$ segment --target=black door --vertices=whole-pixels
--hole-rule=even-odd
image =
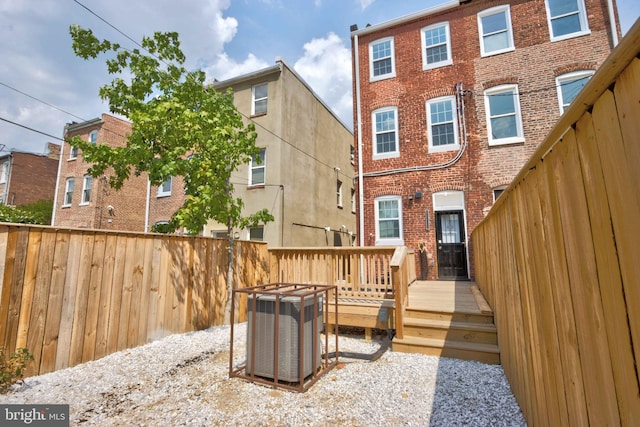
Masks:
[[[465,244],[466,238],[464,223],[463,211],[436,211],[436,227],[438,270],[438,277],[441,279],[468,279]]]

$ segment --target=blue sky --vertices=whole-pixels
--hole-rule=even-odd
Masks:
[[[155,31],[178,31],[190,68],[203,68],[210,78],[225,79],[273,65],[276,57],[280,56],[300,74],[345,123],[352,125],[350,26],[355,23],[362,29],[367,23],[376,24],[439,4],[441,0],[263,0],[109,0],[0,0],[0,117],[60,138],[66,122],[97,117],[109,109],[98,97],[98,87],[110,81],[102,58],[87,62],[73,56],[68,29],[72,23],[93,29],[97,35],[130,47],[132,43],[85,9],[82,4],[137,41]],[[11,149],[39,153],[43,152],[47,141],[58,142],[49,137],[0,121],[0,149],[4,151]],[[617,0],[623,35],[640,15],[640,0]]]

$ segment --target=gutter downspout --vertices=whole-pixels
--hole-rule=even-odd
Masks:
[[[13,159],[14,161],[13,153],[10,153],[8,157],[8,161],[9,165],[7,171],[5,179],[5,183],[4,202],[3,204],[8,206],[9,205],[8,196],[10,188],[11,179],[11,175],[13,167]]]
[[[145,218],[144,233],[148,233],[149,231],[149,221],[150,201],[150,181],[148,178],[147,183],[146,201],[145,212]]]
[[[615,18],[615,13],[613,4],[613,0],[607,0],[607,5],[609,17],[612,36],[613,49],[617,46],[619,41],[618,40],[617,28]]]
[[[355,54],[354,64],[355,68],[356,108],[356,117],[358,141],[358,180],[359,228],[359,232],[358,230],[360,247],[365,247],[364,236],[364,206],[363,183],[362,135],[361,118],[360,87],[359,58],[358,39],[358,35],[356,34],[353,39]]]
[[[59,161],[55,189],[52,215],[51,222],[51,226],[55,226],[55,221],[57,209],[58,193],[60,180],[61,168],[62,163],[64,155],[64,148],[66,140],[66,130],[63,136],[63,141],[61,145],[59,156]]]

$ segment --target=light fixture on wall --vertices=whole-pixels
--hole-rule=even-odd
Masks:
[[[240,238],[240,233],[237,231],[235,231],[233,236],[236,240]]]

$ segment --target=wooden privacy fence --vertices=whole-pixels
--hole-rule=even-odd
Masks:
[[[640,21],[638,21],[574,101],[547,138],[472,235],[476,262],[476,282],[494,310],[502,363],[515,395],[530,425],[575,425],[579,426],[636,425],[640,419],[640,260],[637,252],[640,233],[640,59]]]
[[[0,338],[8,353],[25,346],[34,356],[34,362],[29,368],[28,375],[41,374],[99,358],[113,352],[140,345],[172,333],[183,333],[223,324],[226,295],[227,241],[207,238],[108,232],[104,231],[59,229],[47,227],[0,224],[0,276],[3,280],[0,292]],[[268,277],[267,245],[251,242],[237,242],[235,257],[235,282],[240,288],[265,283]]]

